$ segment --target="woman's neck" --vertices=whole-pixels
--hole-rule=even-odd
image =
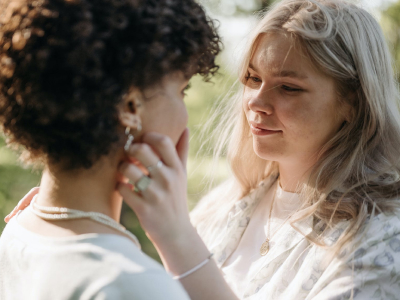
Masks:
[[[49,167],[44,170],[41,182],[39,195],[36,201],[40,205],[58,207],[65,207],[85,211],[93,211],[102,213],[112,218],[118,222],[120,217],[120,213],[122,204],[122,198],[116,190],[116,185],[118,181],[118,175],[117,170],[119,159],[113,159],[105,158],[90,169],[86,170],[72,171],[61,171],[54,167]]]
[[[294,163],[293,162],[287,163],[283,163],[279,162],[279,180],[281,188],[285,191],[289,192],[296,193],[300,192],[300,189],[303,183],[305,183],[313,165],[314,164],[309,161],[304,162],[306,163],[302,162]]]

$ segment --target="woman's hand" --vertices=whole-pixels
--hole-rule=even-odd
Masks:
[[[16,215],[19,211],[23,210],[28,206],[29,206],[34,196],[38,194],[39,192],[39,187],[34,187],[36,188],[33,188],[21,199],[17,205],[10,214],[5,217],[4,221],[7,223],[9,222],[12,217]]]
[[[182,238],[193,231],[193,227],[190,222],[187,204],[187,188],[186,163],[188,152],[188,143],[189,135],[187,128],[182,135],[176,147],[169,137],[156,133],[148,133],[143,138],[143,144],[133,144],[127,153],[134,163],[125,162],[120,166],[119,171],[134,185],[144,176],[148,175],[150,179],[150,183],[143,191],[137,192],[133,191],[132,184],[124,183],[120,183],[118,189],[126,202],[136,213],[142,226],[151,240],[158,245]]]
[[[184,131],[176,147],[169,138],[157,133],[146,134],[143,139],[144,144],[135,144],[130,147],[128,154],[133,163],[126,162],[121,165],[120,172],[134,184],[138,182],[146,173],[152,179],[147,187],[143,185],[144,190],[139,193],[132,191],[132,185],[125,183],[120,183],[118,188],[125,201],[136,213],[143,228],[156,247],[166,269],[173,275],[181,275],[197,266],[210,256],[210,252],[190,222],[188,211],[186,193],[187,189],[186,172],[186,163],[188,151],[188,130]],[[192,300],[214,299],[227,300],[238,299],[226,283],[215,262],[211,260],[199,269],[180,280]],[[161,160],[163,165],[157,164]],[[150,168],[150,172],[145,172]]]

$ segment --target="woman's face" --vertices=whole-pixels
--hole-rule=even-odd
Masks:
[[[187,109],[183,100],[185,95],[185,89],[188,84],[188,80],[184,77],[182,73],[178,72],[166,76],[160,85],[148,89],[143,92],[144,96],[146,99],[142,101],[141,114],[142,133],[147,132],[157,132],[169,136],[173,141],[176,144],[187,125],[188,117]]]
[[[345,120],[344,116],[339,111],[338,97],[335,88],[334,80],[316,69],[304,55],[292,47],[293,42],[282,34],[273,33],[261,36],[254,54],[250,62],[244,91],[243,108],[252,133],[254,150],[259,157],[281,163],[297,163],[311,160],[314,162],[316,155],[324,144],[335,135]]]

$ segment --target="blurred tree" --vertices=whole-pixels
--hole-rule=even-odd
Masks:
[[[392,4],[382,11],[381,18],[381,23],[386,37],[389,43],[394,60],[397,78],[400,83],[400,22],[400,1],[397,2]]]

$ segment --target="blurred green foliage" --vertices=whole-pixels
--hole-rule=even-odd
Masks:
[[[386,37],[389,43],[392,54],[394,58],[395,68],[397,78],[400,82],[400,0],[388,7],[382,11],[381,18],[381,23]]]
[[[5,146],[4,140],[0,135],[0,219],[0,232],[7,225],[3,222],[3,218],[14,208],[17,203],[32,187],[37,186],[40,180],[40,172],[25,168],[20,164],[18,163],[16,154]]]

